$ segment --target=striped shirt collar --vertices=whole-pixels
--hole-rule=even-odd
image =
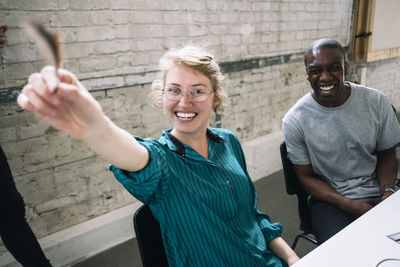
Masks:
[[[184,157],[186,157],[186,150],[183,143],[171,134],[172,128],[171,129],[165,130],[162,135],[161,139],[165,139],[169,139],[171,141],[169,142],[166,140],[165,141],[164,145],[168,146],[171,150]],[[224,139],[214,132],[208,128],[207,129],[206,134],[209,139],[217,143],[224,142],[225,142],[225,139]]]

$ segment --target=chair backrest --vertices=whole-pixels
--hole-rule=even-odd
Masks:
[[[299,181],[292,162],[288,158],[286,146],[285,142],[282,142],[280,146],[280,150],[284,176],[285,180],[286,190],[289,195],[296,195],[298,202],[298,209],[300,221],[300,229],[306,233],[312,233],[311,219],[308,207],[308,193],[304,190]]]
[[[142,261],[144,267],[148,267],[155,266],[159,267],[168,266],[168,264],[164,247],[159,223],[154,217],[148,205],[144,204],[135,213],[133,217],[133,222],[139,249]]]

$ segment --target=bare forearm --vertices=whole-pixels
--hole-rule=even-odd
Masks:
[[[146,165],[149,159],[149,154],[146,148],[139,144],[131,134],[115,125],[108,117],[104,116],[104,120],[100,125],[100,126],[93,130],[93,133],[88,134],[83,141],[89,145],[92,149],[108,162],[119,168],[129,171],[137,171],[143,169]]]
[[[343,196],[339,193],[331,186],[326,182],[316,177],[312,169],[311,165],[296,165],[295,168],[300,181],[305,190],[311,195],[316,198],[320,200],[331,204],[341,209],[347,213],[357,217],[363,214],[369,210],[375,205],[379,202],[379,198],[351,199]]]
[[[395,147],[386,150],[377,152],[377,162],[376,173],[378,181],[379,181],[380,189],[382,193],[381,197],[381,201],[385,199],[390,196],[393,192],[397,173],[397,160],[395,152]]]
[[[381,192],[382,192],[387,188],[392,188],[394,187],[397,171],[397,161],[395,153],[395,148],[393,148],[383,151],[377,152],[377,159],[378,157],[376,171],[377,177],[379,181]]]
[[[296,165],[295,169],[298,176],[301,184],[306,192],[317,199],[321,201],[327,202],[335,206],[339,207],[343,209],[345,205],[346,198],[340,194],[330,185],[326,182],[316,177],[313,171],[311,166],[307,165],[308,166],[302,166]]]
[[[293,265],[293,264],[299,260],[299,258],[297,255],[290,247],[281,237],[276,237],[278,238],[274,238],[268,245],[268,248],[278,257],[288,263],[289,266]]]

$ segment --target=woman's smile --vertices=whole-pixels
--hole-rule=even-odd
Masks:
[[[208,93],[206,98],[200,100],[192,99],[194,97],[192,92],[212,92],[212,87],[210,79],[199,71],[190,68],[182,65],[176,65],[168,71],[165,80],[165,86],[167,89],[164,94],[163,101],[163,105],[164,113],[169,119],[173,125],[174,130],[173,132],[178,135],[197,134],[205,135],[209,119],[213,110],[214,100],[214,94]]]

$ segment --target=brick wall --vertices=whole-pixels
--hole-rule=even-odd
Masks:
[[[370,87],[376,88],[386,93],[392,102],[392,104],[396,107],[398,114],[400,111],[400,77],[398,74],[398,70],[400,70],[400,57],[389,59],[375,62],[372,62],[367,65],[366,85]]]
[[[0,5],[0,22],[9,24],[9,41],[5,49],[1,50],[0,105],[0,143],[8,157],[18,187],[25,199],[28,219],[36,234],[41,237],[136,201],[113,178],[108,169],[108,164],[99,158],[84,145],[51,128],[28,113],[20,110],[15,102],[15,98],[30,73],[40,70],[44,64],[39,53],[22,28],[20,20],[28,18],[44,24],[51,29],[61,29],[64,51],[64,67],[74,72],[101,103],[107,115],[119,125],[135,135],[157,138],[161,130],[170,126],[160,111],[148,104],[149,83],[158,75],[157,69],[158,59],[168,49],[190,43],[206,46],[216,57],[221,64],[226,76],[225,87],[228,93],[230,106],[222,117],[222,126],[233,130],[243,142],[280,130],[282,117],[292,104],[309,89],[306,81],[302,59],[302,52],[311,41],[323,37],[331,37],[348,46],[350,37],[353,0],[288,0],[276,1],[188,0],[184,1],[168,0],[115,0],[89,1],[33,0],[29,1],[1,0]],[[386,65],[382,64],[379,68],[385,71]]]

